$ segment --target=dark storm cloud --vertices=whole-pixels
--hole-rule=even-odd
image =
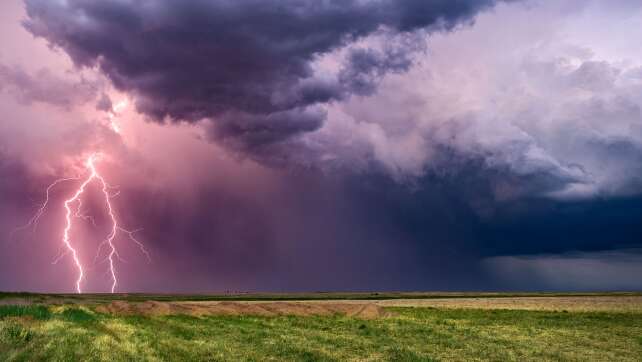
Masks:
[[[314,74],[312,62],[322,56],[383,29],[394,35],[423,29],[429,31],[450,29],[463,22],[470,21],[477,12],[494,4],[496,0],[412,0],[404,1],[386,0],[266,1],[262,0],[112,1],[71,0],[67,1],[27,0],[26,29],[62,49],[80,66],[98,66],[120,90],[136,93],[138,110],[157,120],[196,121],[203,119],[222,119],[221,124],[215,123],[216,135],[235,138],[252,148],[254,143],[276,142],[319,128],[326,115],[312,110],[315,105],[345,98],[351,94],[369,94],[374,91],[377,78],[390,71],[404,71],[410,64],[409,47],[377,53],[363,49],[353,50],[340,76],[335,79],[322,79]]]
[[[501,255],[517,255],[551,253],[561,253],[573,251],[594,251],[642,247],[642,217],[639,211],[642,206],[642,198],[638,197],[620,199],[564,202],[542,199],[527,199],[514,201],[496,208],[493,218],[483,223],[478,230],[482,247],[481,253],[486,256]]]
[[[212,129],[212,135],[217,138],[225,141],[236,142],[238,135],[244,135],[243,142],[237,147],[244,147],[250,151],[254,148],[258,148],[267,144],[271,144],[300,132],[312,131],[318,128],[321,124],[326,114],[322,109],[310,109],[302,110],[297,108],[292,110],[283,111],[271,113],[267,115],[259,115],[244,113],[229,113],[219,118],[217,126]]]
[[[533,290],[582,291],[590,290],[609,291],[642,290],[642,280],[638,277],[642,272],[642,249],[623,249],[619,250],[596,252],[574,252],[557,255],[512,256],[488,258],[484,263],[487,270],[511,289],[524,289],[524,281],[528,281],[528,289]]]
[[[339,74],[339,82],[354,94],[365,96],[371,95],[375,93],[378,83],[384,75],[390,72],[395,73],[401,73],[406,71],[413,65],[412,55],[418,51],[425,50],[425,39],[421,36],[410,34],[405,34],[400,36],[396,36],[392,39],[387,39],[383,49],[379,51],[374,49],[357,47],[349,50],[346,62]]]

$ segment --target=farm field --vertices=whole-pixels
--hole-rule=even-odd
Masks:
[[[311,293],[307,294],[177,295],[62,295],[0,294],[0,360],[19,361],[58,360],[122,361],[135,360],[164,361],[428,361],[537,361],[642,361],[642,295],[631,293],[607,294],[387,293]]]

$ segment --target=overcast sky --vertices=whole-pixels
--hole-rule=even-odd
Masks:
[[[136,234],[150,252],[151,263],[124,234],[115,239],[122,260],[116,260],[120,291],[207,292],[230,290],[314,291],[324,290],[640,290],[642,266],[642,24],[642,3],[633,0],[507,1],[481,0],[441,1],[350,0],[340,1],[248,0],[178,1],[6,0],[0,6],[0,290],[73,291],[77,272],[70,254],[63,254],[64,202],[80,186],[78,181],[64,182],[51,189],[51,200],[37,227],[15,230],[29,221],[45,198],[47,185],[60,178],[85,176],[84,160],[93,153],[100,153],[99,172],[121,192],[113,200],[119,223]],[[83,206],[97,224],[75,219],[72,238],[88,274],[82,285],[86,291],[108,291],[111,280],[103,256],[94,256],[110,230],[98,185],[90,185]]]

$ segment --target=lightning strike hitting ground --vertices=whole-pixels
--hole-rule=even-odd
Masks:
[[[118,285],[118,275],[114,259],[122,260],[116,247],[115,240],[119,233],[125,234],[130,240],[134,242],[144,255],[151,261],[150,255],[142,243],[133,235],[141,229],[130,231],[120,226],[112,204],[111,199],[119,194],[119,191],[113,194],[109,191],[115,188],[110,186],[96,168],[96,162],[100,159],[100,154],[92,154],[85,162],[85,168],[88,174],[83,180],[72,196],[64,201],[63,205],[65,209],[65,222],[62,239],[64,251],[54,262],[54,264],[67,255],[71,255],[78,274],[75,284],[77,293],[82,293],[82,286],[85,276],[85,267],[81,260],[77,249],[72,242],[71,233],[74,219],[79,218],[89,221],[95,226],[95,220],[82,212],[82,197],[85,193],[87,186],[96,181],[101,188],[101,192],[110,224],[110,232],[104,241],[99,245],[95,260],[99,258],[102,248],[107,247],[107,254],[105,261],[108,265],[108,272],[111,278],[111,293],[115,292]],[[43,215],[50,201],[50,193],[54,187],[63,182],[82,180],[78,177],[60,179],[55,181],[46,188],[46,199],[26,225],[14,230],[14,233],[31,227],[36,228],[39,220]]]
[[[62,178],[55,181],[47,187],[45,200],[40,206],[32,218],[24,225],[12,231],[11,236],[20,231],[31,228],[35,232],[39,221],[44,214],[49,205],[52,190],[61,183],[82,180],[82,182],[71,197],[65,200],[63,204],[65,211],[65,220],[62,238],[62,250],[52,263],[56,264],[66,256],[71,255],[74,265],[77,270],[77,278],[75,282],[76,291],[82,294],[82,286],[85,276],[86,268],[81,259],[77,248],[72,240],[73,223],[76,218],[91,222],[93,226],[97,226],[95,219],[90,215],[84,214],[82,197],[84,196],[87,186],[94,182],[99,184],[104,202],[106,214],[110,223],[110,231],[106,238],[99,244],[93,264],[97,264],[103,250],[107,249],[107,254],[104,260],[108,265],[108,273],[111,279],[111,293],[115,292],[118,285],[118,274],[116,268],[116,259],[123,262],[115,243],[118,235],[123,234],[139,248],[150,263],[152,258],[144,246],[134,235],[143,229],[130,231],[120,226],[111,199],[119,195],[120,191],[111,192],[117,188],[110,186],[97,169],[96,164],[102,156],[98,153],[94,153],[87,158],[84,164],[84,168],[87,175],[84,179],[82,177]],[[108,114],[109,126],[115,133],[120,134],[121,130],[116,121],[121,112],[128,106],[128,100],[122,100],[116,104]]]

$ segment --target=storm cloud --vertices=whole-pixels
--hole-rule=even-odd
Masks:
[[[417,31],[434,31],[451,29],[462,23],[470,22],[478,12],[493,5],[495,0],[424,1],[420,0],[403,1],[387,0],[361,1],[269,1],[257,0],[119,1],[109,2],[85,0],[56,1],[28,0],[26,28],[33,34],[64,50],[78,66],[100,68],[119,90],[136,94],[138,110],[158,121],[166,120],[194,122],[204,119],[212,119],[216,136],[231,139],[242,148],[254,150],[256,145],[278,142],[320,128],[325,119],[325,113],[314,109],[317,105],[344,99],[352,94],[372,94],[380,77],[388,72],[400,72],[409,68],[411,61],[407,54],[421,47],[414,44],[378,51],[365,48],[351,49],[335,74],[318,74],[312,64],[323,56],[378,32],[383,32],[392,37]]]
[[[152,264],[128,240],[117,240],[128,263],[119,263],[123,291],[207,292],[229,290],[441,290],[640,289],[632,273],[639,272],[642,231],[642,49],[639,45],[642,4],[632,0],[504,1],[427,0],[281,1],[0,0],[0,65],[0,149],[0,290],[73,291],[74,267],[67,258],[52,266],[61,245],[62,200],[73,192],[76,182],[59,184],[37,229],[11,233],[30,219],[43,200],[45,188],[55,179],[82,175],[84,158],[97,151],[106,156],[97,167],[120,192],[113,200],[122,226],[135,231],[152,255]],[[85,207],[98,221],[98,227],[79,221],[75,240],[94,261],[93,247],[104,238],[101,203],[94,203],[90,192]],[[91,268],[87,291],[105,291],[104,264]],[[605,266],[609,276],[600,278],[592,271]]]
[[[642,192],[641,174],[642,146],[642,68],[640,48],[627,33],[640,19],[642,7],[629,2],[627,7],[607,6],[599,1],[579,0],[562,4],[534,1],[512,4],[503,3],[477,17],[474,26],[432,35],[429,39],[427,56],[417,57],[408,71],[401,74],[388,73],[377,86],[377,93],[366,96],[357,96],[329,106],[327,121],[319,131],[304,135],[305,144],[317,151],[320,160],[348,165],[351,170],[368,170],[377,165],[398,181],[414,184],[425,175],[468,174],[472,164],[478,181],[493,185],[489,189],[497,202],[521,198],[538,197],[567,200],[632,196]],[[591,24],[599,20],[608,25],[597,36]]]

